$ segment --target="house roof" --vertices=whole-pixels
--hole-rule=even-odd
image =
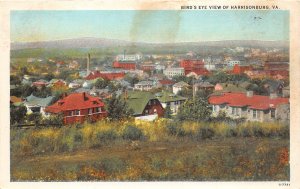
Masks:
[[[30,106],[38,106],[45,107],[49,105],[52,101],[54,97],[52,96],[51,96],[44,98],[37,97],[31,94],[31,95],[25,98],[25,100],[24,104]]]
[[[248,96],[244,93],[223,93],[222,95],[216,96],[211,96],[209,99],[209,103],[215,105],[226,104],[230,106],[239,107],[243,107],[247,106],[252,109],[265,110],[272,108],[276,108],[278,105],[283,104],[289,104],[289,99],[287,98],[276,98],[272,99],[268,96],[254,95],[251,97],[246,97]]]
[[[153,85],[153,82],[151,81],[141,81],[136,84],[134,85]]]
[[[181,81],[179,82],[174,84],[173,87],[187,87],[190,85],[185,82]]]
[[[10,96],[10,102],[15,103],[22,102],[22,99],[15,96]]]
[[[129,107],[129,108],[133,110],[135,115],[137,115],[142,114],[146,106],[149,101],[149,100],[153,99],[157,99],[152,93],[144,91],[128,91],[127,93],[127,97],[126,99],[126,94],[122,94],[121,97],[123,99],[126,101]]]
[[[187,98],[182,97],[178,95],[176,95],[172,93],[166,91],[162,91],[164,92],[156,93],[155,95],[160,102],[164,103],[178,101],[183,101],[187,99]]]
[[[225,83],[219,83],[219,86],[220,84],[223,88],[222,92],[247,92],[247,90],[241,86],[233,85],[235,84]]]
[[[205,82],[196,83],[194,84],[196,88],[197,87],[208,88],[209,87],[213,87],[215,86],[210,83],[205,81]]]
[[[165,79],[166,80],[159,80],[159,83],[163,85],[173,85],[175,82],[174,81]]]
[[[100,98],[98,97],[94,97],[83,92],[84,93],[73,93],[56,102],[56,103],[50,106],[46,107],[46,109],[45,111],[54,113],[63,112],[61,111],[75,110],[91,108],[100,107],[104,106],[104,104]]]
[[[123,78],[125,75],[125,73],[123,72],[106,72],[95,71],[91,72],[88,76],[87,75],[85,79],[89,80],[98,79],[96,78],[101,78],[111,80],[119,78]]]

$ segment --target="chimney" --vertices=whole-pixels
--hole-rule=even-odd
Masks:
[[[247,91],[247,95],[246,93],[247,97],[253,97],[253,91]]]
[[[89,75],[90,71],[90,55],[88,52],[87,59],[87,75]]]
[[[270,99],[276,99],[277,98],[277,94],[275,93],[270,93]]]
[[[125,60],[126,50],[124,50],[123,53],[123,60]]]

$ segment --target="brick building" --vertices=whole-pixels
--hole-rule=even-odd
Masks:
[[[73,93],[56,102],[56,103],[50,106],[46,107],[45,112],[52,114],[57,114],[61,113],[63,116],[63,120],[64,124],[71,124],[79,122],[79,123],[83,123],[86,119],[90,119],[94,121],[107,117],[107,113],[104,108],[104,104],[100,98],[89,95],[84,92],[82,93]]]

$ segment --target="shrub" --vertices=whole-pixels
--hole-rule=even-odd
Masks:
[[[203,127],[205,128],[199,128],[197,135],[197,139],[212,139],[210,138],[214,137],[215,133],[216,132],[212,129],[208,127]]]
[[[96,137],[98,141],[99,140],[103,142],[106,142],[114,140],[117,138],[117,134],[114,130],[110,129],[112,130],[103,131],[98,133],[96,133]]]
[[[143,132],[138,128],[133,126],[127,126],[123,132],[123,136],[122,134],[123,139],[132,140],[138,140],[142,139],[144,135],[143,136]]]
[[[169,124],[168,126],[167,124],[167,129],[168,135],[175,136],[177,136],[182,137],[186,135],[184,134],[186,134],[184,130],[180,125],[174,124]]]

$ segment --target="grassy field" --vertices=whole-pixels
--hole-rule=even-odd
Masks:
[[[45,129],[11,130],[11,181],[128,181],[163,181],[167,180],[186,181],[245,181],[249,180],[262,181],[270,180],[279,181],[289,180],[289,139],[284,135],[278,135],[274,132],[283,133],[284,127],[277,124],[263,125],[266,127],[257,132],[262,125],[245,124],[235,128],[227,129],[226,124],[212,124],[208,126],[203,123],[185,123],[175,126],[163,121],[154,123],[131,125],[134,123],[114,123],[100,122],[94,125],[86,124],[79,128],[74,126],[60,129],[49,128]]]

